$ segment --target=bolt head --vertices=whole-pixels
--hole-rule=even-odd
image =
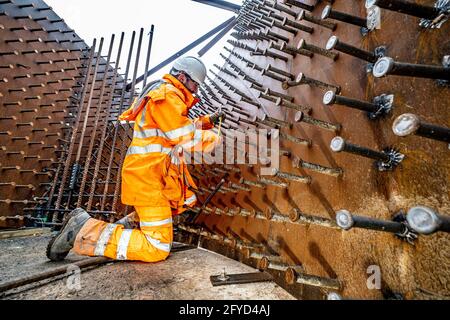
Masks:
[[[278,140],[280,136],[280,131],[278,130],[271,130],[273,131],[269,132],[270,133],[270,137],[275,140]]]
[[[370,8],[374,5],[376,5],[377,0],[366,0],[365,6],[368,10]]]
[[[331,5],[327,5],[324,9],[321,15],[321,19],[323,20],[328,18],[332,10],[332,6]]]
[[[404,114],[397,118],[394,123],[393,126],[393,131],[395,135],[402,137],[408,136],[415,133],[419,128],[420,126],[420,120],[418,116],[417,115],[408,113],[409,114]]]
[[[373,74],[375,77],[380,78],[386,76],[392,69],[395,63],[393,59],[389,57],[383,57],[377,61],[373,69]]]
[[[272,176],[276,176],[279,172],[280,171],[276,168],[272,168],[271,170],[271,174]]]
[[[269,165],[271,164],[271,160],[268,158],[262,156],[261,158],[260,156],[260,163],[263,165]]]
[[[450,55],[447,55],[443,57],[442,62],[443,66],[446,67],[450,67]]]
[[[256,217],[257,213],[255,209],[250,209],[248,210],[249,212],[249,217],[254,218]]]
[[[297,16],[297,20],[303,20],[305,16],[305,10],[301,10]]]
[[[323,99],[323,103],[326,105],[333,105],[335,102],[336,97],[336,93],[333,91],[329,91],[324,95]]]
[[[306,41],[303,39],[301,39],[298,45],[298,49],[304,49],[305,45],[306,45]]]
[[[432,234],[438,230],[440,226],[440,220],[437,214],[433,209],[427,207],[421,206],[412,208],[407,215],[407,220],[412,229],[421,234],[428,235]]]
[[[330,145],[331,150],[334,152],[341,152],[344,150],[345,146],[345,140],[341,137],[335,137],[332,141]]]
[[[340,210],[342,211],[337,212],[336,219],[336,221],[339,227],[345,230],[351,230],[354,225],[354,221],[352,215],[349,211],[345,210]]]
[[[267,114],[264,114],[260,117],[262,121],[265,121],[267,118]]]
[[[285,279],[286,283],[290,285],[294,285],[296,281],[297,277],[297,274],[295,270],[291,268],[289,268],[285,273]]]
[[[296,113],[295,117],[295,121],[297,122],[301,122],[304,118],[304,113],[300,111]]]
[[[294,157],[293,161],[292,159],[292,164],[294,168],[298,168],[301,164],[301,160],[302,161],[300,158],[296,157]]]
[[[300,83],[303,82],[305,77],[304,73],[300,73],[295,81]]]
[[[267,220],[271,220],[273,218],[274,214],[272,209],[270,208],[266,208],[264,212],[264,214]]]
[[[339,38],[336,36],[332,36],[328,41],[326,45],[326,49],[329,50],[331,50],[335,48],[335,47],[339,42]]]
[[[267,270],[270,263],[270,261],[266,258],[268,257],[266,257],[262,258],[262,259],[258,261],[258,266],[257,264],[258,270],[264,271]]]
[[[243,248],[241,251],[242,254],[245,259],[249,259],[251,254],[250,249],[248,248]]]
[[[289,217],[290,221],[294,223],[298,221],[300,217],[300,211],[298,209],[294,209],[290,211]]]
[[[338,293],[332,292],[328,294],[327,299],[328,300],[332,301],[333,300],[342,300],[342,298]]]
[[[283,102],[283,99],[281,98],[277,98],[276,103],[275,102],[276,106],[281,106]]]

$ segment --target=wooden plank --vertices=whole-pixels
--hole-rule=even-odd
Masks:
[[[0,239],[6,239],[23,237],[27,237],[41,235],[48,234],[52,233],[50,228],[29,228],[27,229],[15,230],[5,231],[1,231],[0,234]]]

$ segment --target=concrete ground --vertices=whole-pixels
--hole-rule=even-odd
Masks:
[[[122,262],[112,263],[83,271],[80,277],[71,276],[23,287],[4,293],[0,293],[0,299],[21,300],[88,300],[92,299],[107,300],[260,300],[294,300],[292,296],[279,286],[272,282],[213,287],[210,281],[210,275],[219,275],[225,269],[228,274],[247,273],[258,272],[255,269],[209,251],[201,249],[193,249],[172,254],[166,262],[151,264],[132,262]],[[0,284],[15,279],[49,270],[57,266],[66,265],[84,258],[70,254],[66,261],[59,263],[49,262],[45,255],[45,249],[51,235],[0,240]]]

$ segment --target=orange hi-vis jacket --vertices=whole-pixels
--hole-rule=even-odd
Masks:
[[[185,211],[187,207],[193,207],[197,201],[195,194],[191,189],[197,190],[197,188],[187,168],[186,162],[182,151],[195,152],[209,152],[213,150],[220,138],[210,130],[214,127],[209,116],[202,117],[193,121],[188,118],[188,110],[198,102],[179,80],[170,75],[164,75],[163,80],[152,83],[144,96],[136,99],[130,109],[125,112],[119,117],[120,121],[135,121],[133,140],[128,150],[122,169],[122,202],[127,205],[142,207],[171,207],[174,214],[180,214]]]

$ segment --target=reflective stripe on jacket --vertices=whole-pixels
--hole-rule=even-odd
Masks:
[[[206,131],[214,127],[208,116],[202,117],[193,121],[188,118],[188,110],[199,101],[174,77],[170,75],[165,75],[162,81],[151,83],[141,97],[137,98],[129,110],[119,117],[119,121],[135,121],[133,140],[128,150],[122,169],[122,202],[127,205],[146,207],[162,207],[169,203],[176,213],[184,212],[183,206],[193,207],[196,202],[195,194],[189,188],[198,189],[187,169],[181,150],[192,152],[197,151],[209,152],[213,150],[219,139],[212,131]]]

